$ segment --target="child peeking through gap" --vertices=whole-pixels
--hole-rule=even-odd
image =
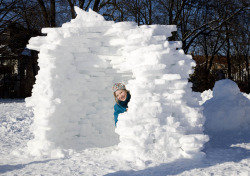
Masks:
[[[129,91],[127,90],[126,89],[125,85],[121,83],[115,83],[112,88],[113,93],[115,98],[116,104],[114,106],[114,113],[115,127],[118,120],[118,116],[120,113],[124,113],[128,108],[128,103],[130,100],[131,96]]]

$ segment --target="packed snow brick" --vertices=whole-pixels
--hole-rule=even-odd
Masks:
[[[86,12],[76,7],[77,17],[59,28],[46,28],[42,30],[47,36],[33,38],[29,41],[28,48],[39,51],[39,64],[40,70],[36,78],[36,83],[33,88],[32,97],[26,99],[26,104],[34,109],[35,118],[32,128],[35,138],[28,143],[30,153],[37,156],[48,155],[61,157],[67,149],[80,150],[93,147],[103,147],[118,145],[117,149],[112,154],[117,155],[121,158],[135,162],[140,165],[149,161],[159,163],[172,161],[181,158],[198,158],[204,155],[201,151],[204,143],[209,139],[203,132],[203,125],[205,120],[202,114],[202,109],[197,99],[192,96],[191,84],[187,82],[189,75],[193,72],[192,68],[195,64],[191,56],[184,54],[179,41],[173,42],[165,40],[171,36],[171,31],[176,31],[176,26],[170,25],[146,25],[138,26],[133,22],[123,22],[115,23],[111,21],[105,21],[103,17],[92,11]],[[114,100],[111,89],[113,83],[123,81],[131,94],[131,99],[128,105],[128,111],[119,115],[116,128],[113,119],[113,108]]]

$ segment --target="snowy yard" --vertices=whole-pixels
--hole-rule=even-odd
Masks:
[[[0,175],[7,175],[11,176],[16,175],[78,175],[91,176],[95,175],[122,176],[128,175],[136,176],[153,176],[176,175],[188,175],[192,176],[197,175],[201,176],[214,175],[223,176],[235,175],[246,176],[250,175],[250,130],[242,132],[233,131],[215,136],[210,136],[210,140],[205,149],[206,157],[200,161],[189,159],[184,159],[152,167],[148,167],[142,170],[138,168],[132,163],[121,160],[118,158],[113,158],[110,154],[115,148],[115,146],[104,148],[96,148],[88,149],[78,152],[69,152],[68,156],[60,159],[40,158],[34,158],[25,154],[26,143],[34,137],[29,131],[30,124],[32,123],[33,118],[33,114],[31,109],[25,107],[25,103],[24,100],[1,100],[0,107],[0,135],[1,133],[0,144],[1,149],[0,152]]]
[[[105,21],[103,17],[91,11],[86,12],[76,7],[77,18],[63,24],[61,28],[43,28],[43,32],[46,36],[33,37],[29,42],[28,48],[39,51],[39,71],[32,92],[32,97],[22,100],[0,100],[0,175],[23,175],[28,176],[32,175],[89,176],[156,176],[177,175],[200,176],[250,176],[250,103],[249,96],[241,93],[236,83],[226,79],[216,82],[213,91],[206,91],[202,93],[192,92],[191,85],[188,81],[189,75],[193,72],[192,68],[195,64],[191,56],[185,55],[184,51],[175,49],[181,47],[181,42],[165,41],[177,27],[171,25],[167,26],[161,25],[139,26],[135,23],[129,22],[115,23],[111,21]],[[116,128],[113,121],[113,108],[114,102],[110,88],[117,80],[127,82],[126,86],[131,93],[131,97],[127,111],[119,115]]]

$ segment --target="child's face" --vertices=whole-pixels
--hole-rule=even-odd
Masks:
[[[117,90],[115,93],[115,95],[119,101],[125,101],[127,97],[127,91],[125,90]]]

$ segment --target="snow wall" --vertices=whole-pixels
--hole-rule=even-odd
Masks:
[[[143,25],[138,27],[135,22],[121,22],[105,21],[103,17],[90,10],[86,12],[76,7],[77,17],[59,28],[45,28],[41,30],[48,36],[39,36],[30,39],[28,48],[39,51],[39,70],[31,97],[26,99],[26,104],[34,110],[34,122],[31,129],[36,137],[28,143],[28,150],[31,155],[61,157],[68,148],[77,151],[93,147],[105,147],[119,144],[116,150],[112,153],[124,159],[141,163],[148,161],[166,162],[181,158],[199,158],[204,155],[201,151],[204,143],[209,139],[203,132],[204,119],[199,102],[192,95],[191,86],[187,79],[192,72],[192,68],[195,64],[191,56],[185,55],[183,51],[175,48],[181,48],[181,42],[170,42],[166,40],[177,27],[170,25]],[[113,115],[114,98],[110,87],[116,82],[124,82],[132,97],[127,111],[119,116],[116,129],[114,124]]]

